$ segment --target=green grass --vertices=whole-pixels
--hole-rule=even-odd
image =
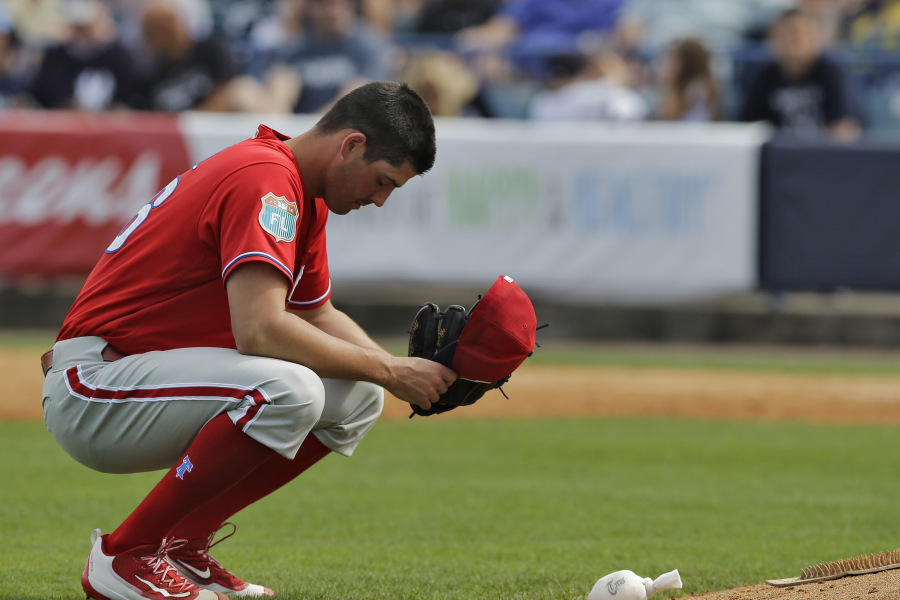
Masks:
[[[332,456],[283,489],[235,517],[239,534],[217,547],[216,557],[242,575],[275,588],[282,600],[584,599],[597,578],[623,568],[651,578],[678,567],[686,589],[654,595],[658,599],[796,575],[803,566],[897,547],[900,455],[892,451],[898,433],[894,427],[719,422],[665,419],[596,419],[529,421],[451,421],[438,418],[379,423],[352,460]],[[39,423],[0,423],[0,504],[0,600],[80,600],[79,575],[86,557],[91,528],[113,529],[158,479],[159,473],[121,476],[95,474],[66,457]]]

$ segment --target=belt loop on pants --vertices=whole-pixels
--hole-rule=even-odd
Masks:
[[[101,352],[101,358],[106,362],[113,362],[121,359],[129,355],[120,351],[110,344],[106,344],[106,345]],[[44,377],[49,372],[53,364],[53,351],[52,349],[41,355],[41,365]]]

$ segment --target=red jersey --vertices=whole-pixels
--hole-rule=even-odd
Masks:
[[[255,137],[234,145],[206,159],[172,181],[137,213],[110,245],[89,276],[68,314],[57,339],[99,335],[126,354],[183,347],[235,347],[224,281],[237,265],[249,261],[263,261],[280,270],[291,282],[287,302],[290,309],[319,307],[330,297],[325,228],[328,210],[322,199],[310,198],[291,150],[282,141],[289,138],[261,125]]]

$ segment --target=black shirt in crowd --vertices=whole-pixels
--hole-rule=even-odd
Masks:
[[[128,105],[138,82],[139,73],[132,55],[128,49],[117,40],[104,45],[87,48],[64,44],[50,47],[46,50],[36,75],[30,87],[29,92],[34,101],[42,107],[52,109],[67,108],[100,111],[119,105]]]
[[[764,66],[756,76],[747,91],[740,115],[740,120],[745,122],[766,121],[779,128],[781,132],[803,137],[817,137],[831,124],[848,117],[855,116],[845,73],[838,63],[826,55],[822,55],[801,79],[788,79],[776,62]]]

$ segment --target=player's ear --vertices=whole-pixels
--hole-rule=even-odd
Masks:
[[[342,141],[341,150],[341,154],[344,159],[349,158],[356,153],[362,154],[365,150],[366,136],[362,132],[354,131],[346,136]]]

